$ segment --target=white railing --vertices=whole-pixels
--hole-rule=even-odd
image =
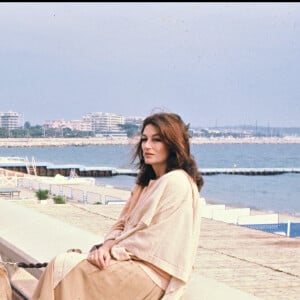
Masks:
[[[57,184],[49,184],[38,180],[33,177],[26,177],[22,178],[18,178],[16,185],[25,188],[33,190],[40,190],[38,189],[48,190],[50,195],[54,196],[59,195],[63,196],[70,200],[75,201],[82,203],[95,204],[95,203],[102,204],[108,204],[117,203],[124,204],[127,199],[122,199],[122,197],[118,191],[116,191],[116,195],[109,195],[104,192],[96,192],[88,191],[79,187],[77,188],[65,185]]]

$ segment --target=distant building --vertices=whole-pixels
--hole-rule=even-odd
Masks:
[[[84,116],[83,119],[86,122],[91,124],[91,126],[92,130],[96,133],[109,134],[119,134],[123,132],[119,125],[124,125],[125,121],[125,120],[124,116],[118,115],[112,113],[94,112],[95,113],[90,113]]]
[[[16,112],[8,111],[10,112],[0,112],[0,128],[5,128],[10,130],[15,129],[17,129],[19,126],[20,114]]]
[[[91,124],[88,122],[87,122],[80,120],[71,120],[69,121],[62,119],[58,120],[47,120],[44,125],[44,127],[48,129],[51,128],[55,128],[53,129],[60,128],[70,128],[71,130],[86,131],[92,131]]]
[[[93,112],[87,114],[83,116],[82,120],[74,120],[68,121],[63,119],[55,120],[48,120],[43,124],[44,128],[48,129],[52,128],[55,129],[70,128],[71,130],[86,131],[93,131],[97,135],[104,135],[124,137],[128,135],[122,127],[122,125],[128,124],[132,125],[141,126],[143,122],[144,118],[140,117],[126,117],[112,113],[102,112]]]
[[[131,116],[129,117],[125,117],[125,123],[128,124],[136,125],[140,127],[142,126],[144,119],[143,117]]]

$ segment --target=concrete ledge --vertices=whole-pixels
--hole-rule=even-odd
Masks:
[[[0,254],[5,261],[30,263],[49,262],[52,258],[58,254],[66,251],[71,248],[79,248],[86,253],[90,249],[92,245],[97,244],[103,240],[103,237],[91,233],[58,220],[21,206],[11,201],[0,199],[0,209],[1,213],[0,224]],[[16,299],[30,299],[38,279],[41,275],[44,269],[38,268],[32,268],[24,269],[11,266],[7,266],[12,287]]]
[[[13,298],[16,299],[26,299],[30,300],[32,297],[35,288],[38,282],[38,279],[34,277],[29,273],[24,270],[25,269],[18,268],[14,274],[10,277],[10,280],[13,292]]]
[[[207,219],[212,219],[215,210],[223,210],[223,212],[226,208],[224,204],[206,204],[204,205],[203,206],[202,217],[209,218]]]
[[[0,237],[0,254],[2,257],[4,261],[15,262],[34,263],[34,264],[39,262],[34,258],[15,246]],[[39,278],[43,271],[43,269],[40,269],[35,268],[31,269],[28,269],[29,273],[36,278]],[[9,272],[10,276],[17,270],[17,267],[12,266],[8,264],[7,268]]]
[[[239,217],[244,216],[249,216],[250,214],[250,208],[229,208],[224,210],[218,209],[219,210],[214,210],[213,213],[212,219],[219,221],[222,221],[228,223],[237,224],[238,220]]]
[[[4,264],[5,269],[6,269],[12,292],[12,300],[30,300],[32,296],[35,287],[38,281],[38,277],[41,275],[42,271],[41,269],[31,269],[35,275],[35,277],[24,269],[20,268],[15,265],[11,264]],[[30,262],[34,262],[35,260],[27,255],[19,249],[0,238],[0,257],[1,261],[10,262],[18,262],[20,261],[28,263]]]
[[[238,225],[258,224],[278,224],[279,222],[279,214],[277,213],[273,213],[275,214],[264,214],[245,216],[239,216],[238,219]]]
[[[1,212],[0,225],[0,254],[12,261],[32,263],[41,262],[48,262],[56,255],[66,251],[71,248],[79,248],[84,252],[88,252],[92,245],[96,244],[102,241],[103,237],[96,235],[32,210],[21,206],[13,202],[0,200],[0,210]],[[224,284],[215,280],[203,277],[199,274],[194,273],[187,289],[188,300],[197,300],[201,299],[208,300],[257,300],[258,298]],[[11,276],[12,285],[27,297],[22,299],[30,299],[37,281],[41,274],[42,269],[27,269],[26,270],[18,268]]]
[[[11,201],[0,199],[0,209],[1,213],[0,224],[0,235],[3,240],[12,245],[14,245],[25,254],[30,256],[39,262],[47,262],[58,254],[66,251],[71,248],[79,248],[84,252],[88,252],[91,246],[92,245],[97,244],[103,240],[103,236],[99,235],[96,235],[64,222],[19,205]]]

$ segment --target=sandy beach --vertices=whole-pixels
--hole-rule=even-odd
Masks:
[[[61,146],[77,146],[100,145],[104,145],[135,144],[138,139],[136,138],[124,138],[102,137],[91,137],[89,138],[0,138],[0,147],[38,147]],[[205,137],[197,138],[191,138],[191,143],[194,144],[300,144],[300,137],[291,137],[265,137],[257,138],[259,137],[237,138],[203,138]]]

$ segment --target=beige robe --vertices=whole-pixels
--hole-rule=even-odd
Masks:
[[[131,197],[121,213],[119,220],[105,237],[105,239],[114,239],[118,242],[111,250],[113,257],[119,260],[126,259],[130,259],[128,252],[142,260],[149,262],[166,272],[170,274],[172,278],[163,299],[176,299],[177,296],[182,295],[186,284],[190,277],[195,259],[200,234],[201,212],[201,202],[199,193],[195,184],[184,170],[176,170],[168,173],[157,180],[151,181],[147,188],[143,188],[137,186],[134,190]]]

